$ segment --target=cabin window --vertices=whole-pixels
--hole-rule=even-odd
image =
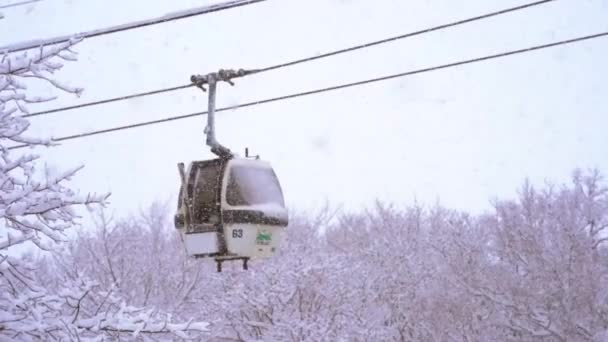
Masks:
[[[197,208],[195,210],[195,220],[201,222],[208,222],[218,220],[214,217],[219,215],[217,201],[219,197],[219,177],[220,165],[216,164],[211,164],[198,169],[195,182],[196,187],[194,196]]]
[[[278,205],[284,208],[284,201],[281,189],[277,178],[273,170],[269,168],[255,168],[244,166],[233,166],[230,171],[227,187],[226,199],[228,204],[232,206],[246,206],[270,204]]]

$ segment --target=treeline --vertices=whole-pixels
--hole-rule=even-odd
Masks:
[[[138,216],[115,221],[99,214],[97,227],[84,231],[61,252],[40,261],[40,283],[60,289],[62,284],[85,276],[106,289],[112,289],[130,305],[158,309],[183,321],[190,320],[210,322],[209,333],[202,339],[213,341],[600,341],[608,340],[608,188],[599,173],[575,171],[570,184],[545,186],[538,189],[527,183],[521,186],[518,199],[495,201],[492,212],[477,216],[440,207],[411,206],[402,208],[381,203],[356,213],[335,212],[328,209],[314,215],[294,213],[279,256],[268,260],[251,262],[249,271],[243,271],[238,263],[225,265],[223,273],[216,273],[214,264],[187,258],[178,234],[170,224],[174,208],[156,204]]]

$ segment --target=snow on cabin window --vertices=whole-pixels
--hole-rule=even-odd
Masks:
[[[230,169],[230,173],[227,188],[227,201],[229,205],[234,206],[256,205],[267,204],[276,204],[284,207],[284,201],[282,193],[277,177],[272,169],[254,168],[243,166],[235,166]]]

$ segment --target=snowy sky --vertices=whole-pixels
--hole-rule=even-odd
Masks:
[[[608,96],[607,67],[608,37],[592,41],[283,102],[258,106],[217,114],[218,140],[241,154],[246,146],[272,163],[281,179],[287,202],[297,209],[314,209],[326,201],[352,209],[370,203],[376,198],[402,203],[439,201],[446,206],[474,211],[489,209],[491,197],[511,197],[526,176],[536,183],[567,180],[574,167],[596,167],[608,174]],[[81,60],[66,67],[59,78],[86,89],[82,98],[64,94],[54,103],[29,107],[33,111],[184,84],[193,73],[206,73],[222,68],[258,68],[518,5],[525,1],[378,0],[286,0],[272,1],[170,23],[87,40],[77,47]],[[286,69],[240,79],[235,87],[220,86],[218,107],[385,75],[608,30],[608,0],[561,0],[554,3],[484,21]],[[81,191],[112,192],[111,207],[118,213],[130,212],[157,199],[175,198],[179,180],[176,163],[213,157],[204,144],[204,116],[174,122],[65,142],[60,147],[39,150],[45,161],[61,169],[86,164],[74,183]],[[0,45],[87,30],[162,15],[168,12],[222,1],[155,0],[45,0],[40,3],[4,10],[5,19],[0,20]],[[31,119],[34,133],[55,137],[205,110],[207,97],[195,88],[171,93]]]

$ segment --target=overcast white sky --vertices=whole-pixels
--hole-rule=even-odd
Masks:
[[[439,200],[448,207],[478,211],[488,209],[493,197],[512,197],[526,176],[537,184],[545,180],[566,181],[574,167],[596,167],[608,173],[608,66],[608,37],[592,41],[360,87],[218,114],[217,125],[219,141],[242,154],[245,145],[273,164],[281,180],[288,204],[298,209],[312,209],[327,201],[354,209],[377,198],[406,204],[415,198],[428,204]],[[44,109],[188,83],[192,73],[206,73],[222,68],[257,68],[419,29],[520,4],[528,1],[448,0],[285,0],[268,2],[118,34],[86,40],[77,47],[81,60],[67,66],[58,78],[86,89],[82,98],[62,94],[58,101],[29,109]],[[237,80],[237,87],[220,86],[218,107],[419,68],[608,30],[608,0],[561,0],[554,3],[489,20],[328,59]],[[176,194],[179,180],[176,163],[213,157],[204,144],[204,116],[169,123],[70,141],[51,149],[39,149],[45,161],[61,169],[81,164],[87,165],[73,183],[83,191],[112,191],[111,208],[123,214],[157,199],[167,199]],[[221,1],[153,0],[45,0],[37,4],[4,10],[5,19],[0,20],[0,45],[97,28],[161,15],[169,12]],[[194,88],[183,91],[31,119],[34,133],[55,137],[204,110],[207,97]]]

